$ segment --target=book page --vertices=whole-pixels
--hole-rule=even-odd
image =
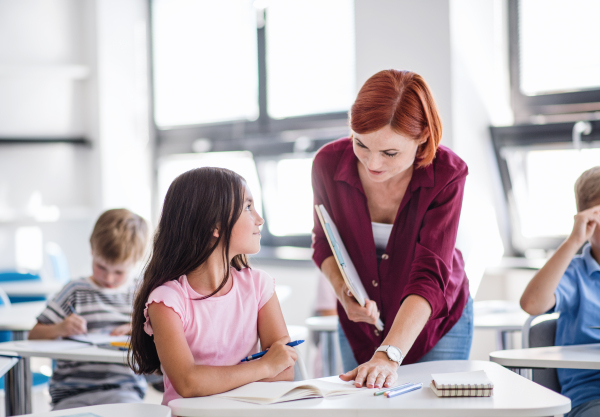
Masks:
[[[248,384],[224,393],[216,394],[215,396],[258,404],[269,404],[294,400],[352,394],[360,392],[367,388],[355,388],[353,382],[331,382],[319,380],[308,380],[289,382],[284,381],[274,382],[257,382]]]
[[[34,351],[44,352],[49,351],[60,351],[65,350],[78,349],[82,348],[89,347],[89,345],[82,343],[73,341],[63,340],[30,340],[26,341],[18,341],[14,342],[15,346],[20,348],[29,350]]]

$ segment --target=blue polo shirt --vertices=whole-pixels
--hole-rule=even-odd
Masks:
[[[591,253],[591,246],[589,242],[583,249],[583,254],[574,257],[567,269],[555,291],[556,303],[552,311],[560,313],[557,325],[555,344],[564,346],[596,343],[600,343],[600,329],[590,329],[591,326],[600,326],[600,266]],[[571,399],[573,408],[583,403],[600,398],[600,370],[557,369],[558,378],[562,388],[561,393]]]

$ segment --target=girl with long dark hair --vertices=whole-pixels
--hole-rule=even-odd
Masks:
[[[159,225],[155,234],[152,254],[134,303],[129,365],[137,374],[147,374],[159,371],[163,373],[165,389],[163,405],[176,398],[203,396],[224,392],[254,381],[293,380],[293,366],[297,356],[294,348],[285,345],[290,341],[279,303],[274,290],[274,280],[264,272],[250,268],[246,256],[260,250],[260,226],[265,222],[255,210],[251,193],[243,178],[229,170],[216,168],[199,168],[188,171],[175,179],[167,192]],[[259,351],[258,338],[261,350],[270,349],[262,359],[241,363],[241,359]]]

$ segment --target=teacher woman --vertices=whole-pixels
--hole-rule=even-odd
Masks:
[[[398,365],[433,360],[468,359],[473,334],[473,311],[462,256],[455,246],[467,169],[466,164],[448,148],[439,145],[442,135],[441,121],[430,90],[421,76],[409,71],[384,70],[369,78],[359,92],[349,114],[351,136],[330,143],[319,150],[313,162],[312,179],[315,204],[323,204],[334,221],[370,299],[363,308],[349,294],[316,214],[313,235],[314,261],[331,283],[338,298],[339,335],[345,374],[341,375],[342,380],[355,380],[356,386],[376,387],[390,386],[396,381]],[[379,331],[373,326],[379,316],[384,323],[384,332]]]

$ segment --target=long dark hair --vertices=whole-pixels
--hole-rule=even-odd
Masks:
[[[151,257],[145,269],[142,282],[136,293],[132,318],[132,330],[128,360],[129,366],[138,374],[149,374],[160,370],[160,361],[152,337],[145,333],[144,328],[145,319],[144,314],[145,305],[152,291],[169,281],[176,280],[182,275],[190,273],[203,264],[222,242],[225,274],[221,283],[215,291],[202,299],[211,297],[224,287],[228,280],[231,266],[238,270],[249,266],[246,255],[237,255],[229,262],[229,248],[232,229],[242,212],[244,200],[244,179],[232,171],[225,169],[209,167],[194,169],[186,172],[175,179],[170,186],[166,195],[159,224],[155,233]],[[214,239],[213,232],[218,227],[219,237]]]

